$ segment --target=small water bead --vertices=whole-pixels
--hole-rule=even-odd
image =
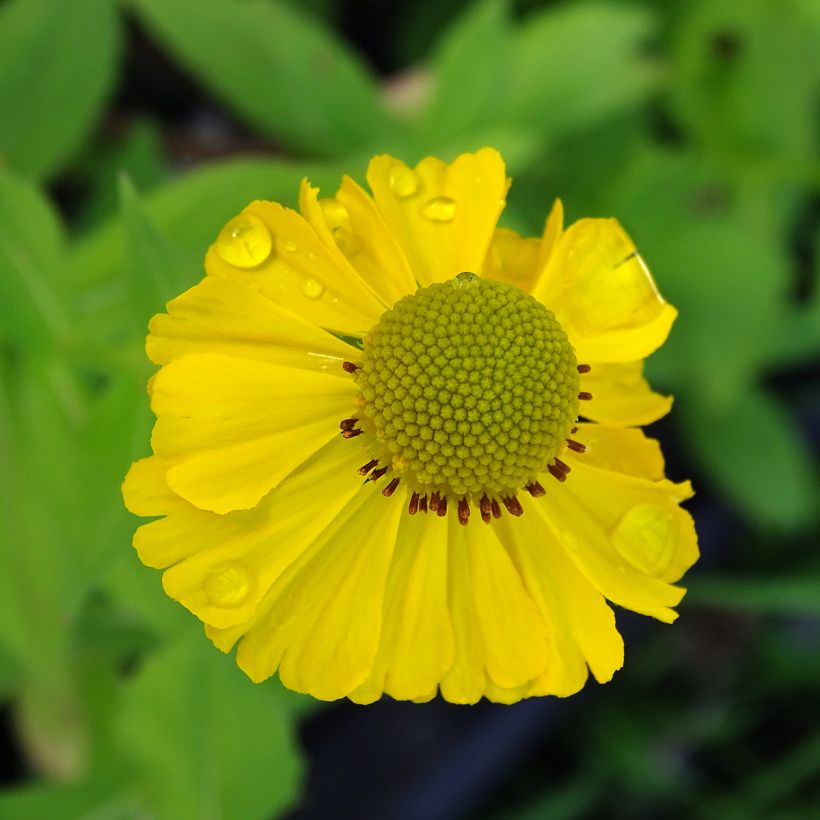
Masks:
[[[253,578],[249,570],[237,562],[229,561],[214,567],[203,580],[203,589],[210,603],[215,606],[227,608],[239,606],[245,602],[251,590]]]
[[[295,241],[289,239],[281,242],[281,245],[284,250],[289,253],[294,253],[298,251],[299,247]]]
[[[443,223],[449,222],[454,219],[456,212],[456,204],[454,200],[448,197],[437,197],[427,202],[422,209],[423,216],[431,221]]]
[[[316,279],[308,278],[303,282],[302,289],[303,294],[308,298],[313,299],[318,299],[324,294],[324,285]]]
[[[416,173],[405,165],[401,163],[395,163],[390,169],[388,177],[388,183],[391,190],[398,198],[403,199],[413,196],[417,191],[419,187],[419,181]]]
[[[349,214],[347,209],[339,200],[334,197],[327,197],[319,200],[320,205],[326,220],[331,228],[342,225],[348,224],[350,220]]]
[[[216,241],[216,250],[220,257],[229,264],[237,267],[246,268],[255,267],[263,263],[270,255],[273,248],[273,237],[264,222],[252,214],[243,213],[228,222],[221,230]]]
[[[612,532],[612,542],[618,553],[635,568],[653,577],[660,577],[665,573],[673,560],[677,536],[675,521],[672,511],[663,506],[652,503],[642,503],[634,506],[622,517]]]
[[[350,256],[356,253],[361,247],[360,243],[356,235],[346,228],[341,226],[333,229],[332,234],[337,247],[345,256]]]

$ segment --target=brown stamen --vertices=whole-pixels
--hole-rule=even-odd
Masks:
[[[485,524],[489,524],[491,520],[491,514],[492,508],[490,500],[485,493],[479,500],[479,509],[482,520]]]
[[[444,517],[447,512],[448,501],[446,496],[439,497],[438,506],[436,512],[439,517]]]
[[[491,504],[491,510],[493,517],[497,519],[501,517],[502,514],[500,505],[497,499],[492,499]]]
[[[523,515],[523,509],[516,495],[506,498],[502,498],[502,502],[510,514],[517,517]]]
[[[588,401],[592,399],[593,397],[591,393],[584,391],[578,393],[578,399],[584,401]]]
[[[341,430],[352,430],[355,426],[358,421],[358,418],[347,418],[340,421],[339,426]]]
[[[418,508],[420,512],[425,513],[428,511],[428,500],[426,494],[420,498],[420,499]]]
[[[361,435],[364,431],[360,429],[343,429],[341,434],[345,439],[349,439]]]
[[[591,370],[591,366],[588,364],[578,364],[577,367],[577,371],[581,374],[589,373]]]
[[[536,498],[543,497],[546,493],[545,489],[540,483],[536,481],[531,483],[525,487],[532,497]]]
[[[466,498],[459,499],[458,508],[458,519],[460,524],[465,525],[469,522],[470,510],[469,503]]]
[[[382,491],[382,495],[386,497],[390,497],[395,491],[400,482],[400,477],[394,477],[389,483]]]
[[[587,446],[579,442],[575,441],[571,439],[567,439],[566,441],[568,449],[572,450],[578,453],[582,453],[586,452]]]
[[[579,428],[580,427],[575,426],[570,430],[571,434],[574,434],[578,432]]]
[[[358,473],[363,476],[366,476],[372,469],[376,467],[379,463],[377,459],[373,459],[359,468]]]
[[[387,467],[384,467],[373,471],[370,476],[370,481],[375,481],[382,477],[386,473],[388,469]]]
[[[431,493],[429,501],[429,509],[434,512],[438,511],[441,500],[438,491]]]
[[[419,506],[419,494],[413,491],[408,507],[408,513],[411,515],[415,515],[418,510]]]
[[[552,476],[560,482],[566,481],[568,473],[570,472],[570,467],[560,460],[556,458],[553,464],[548,465],[548,470]]]
[[[359,368],[359,366],[353,363],[345,360],[342,364],[342,369],[349,373],[355,373]]]

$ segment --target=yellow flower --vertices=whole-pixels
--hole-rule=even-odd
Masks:
[[[367,175],[372,197],[348,177],[331,199],[303,182],[298,213],[271,202],[254,202],[224,227],[206,256],[207,277],[152,319],[146,351],[160,369],[150,383],[154,455],[133,465],[123,488],[128,508],[139,515],[162,517],[139,528],[133,541],[143,563],[164,570],[164,589],[205,623],[207,636],[225,653],[238,644],[237,663],[254,682],[278,673],[285,686],[321,698],[371,702],[382,695],[424,702],[437,694],[456,704],[575,693],[588,675],[606,683],[623,663],[623,646],[609,602],[670,623],[685,590],[673,585],[699,555],[692,520],[678,504],[692,495],[690,485],[666,481],[659,445],[635,428],[667,413],[671,400],[652,392],[642,375],[642,359],[662,344],[677,313],[660,296],[645,265],[616,220],[584,219],[564,229],[561,203],[556,201],[540,238],[525,238],[496,226],[509,184],[500,154],[487,148],[447,164],[429,157],[413,169],[386,155],[373,158]]]

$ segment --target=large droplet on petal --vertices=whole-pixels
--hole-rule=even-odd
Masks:
[[[262,220],[251,214],[243,213],[228,222],[219,233],[216,242],[216,250],[220,257],[226,262],[237,267],[248,268],[257,266],[264,262],[270,255],[273,247],[273,239],[269,230]]]
[[[237,562],[225,562],[212,570],[205,578],[203,582],[203,589],[210,602],[216,607],[235,607],[241,605],[246,599],[250,591],[252,583],[252,576],[246,568]]]
[[[618,553],[635,568],[651,576],[660,577],[669,567],[673,559],[676,540],[676,531],[675,522],[671,511],[660,505],[649,503],[642,503],[631,508],[621,519],[612,531],[612,542]]]
[[[302,291],[305,296],[311,299],[317,299],[321,297],[324,292],[324,287],[322,283],[315,279],[311,278],[308,278],[304,280],[302,287]]]
[[[417,192],[419,184],[418,177],[414,171],[401,163],[396,163],[390,168],[388,179],[388,183],[391,190],[398,198],[403,199],[410,197]]]
[[[454,200],[448,197],[437,197],[427,202],[422,210],[422,214],[431,221],[444,223],[452,221],[455,216],[456,210],[456,204]]]

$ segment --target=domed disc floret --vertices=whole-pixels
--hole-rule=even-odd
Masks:
[[[535,483],[563,447],[578,415],[579,376],[574,351],[566,334],[552,313],[534,298],[516,288],[464,272],[448,282],[434,284],[405,297],[384,313],[365,340],[362,360],[354,375],[360,389],[360,425],[373,457],[407,482],[415,493],[457,500],[511,498],[517,490]]]

